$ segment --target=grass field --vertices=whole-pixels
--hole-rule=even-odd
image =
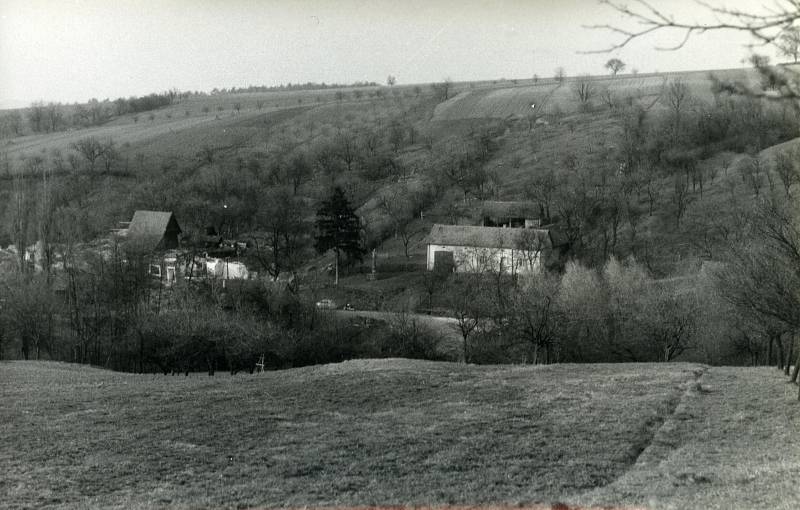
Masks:
[[[123,374],[64,364],[27,362],[0,363],[0,469],[0,505],[11,507],[234,507],[287,505],[566,502],[585,504],[649,504],[655,507],[786,508],[800,497],[795,481],[800,473],[800,449],[793,439],[800,414],[792,389],[776,371],[767,369],[709,369],[689,364],[510,367],[483,367],[401,360],[356,361],[251,376],[179,377]]]

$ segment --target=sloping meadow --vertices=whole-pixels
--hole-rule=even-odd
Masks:
[[[3,471],[0,489],[5,504],[14,507],[53,505],[58,507],[269,506],[397,504],[456,504],[551,501],[611,483],[632,465],[697,375],[697,366],[685,364],[642,365],[475,366],[394,359],[353,361],[249,376],[166,376],[122,374],[65,364],[28,362],[0,363],[0,467]]]

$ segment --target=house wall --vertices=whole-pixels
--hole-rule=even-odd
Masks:
[[[427,251],[427,269],[430,271],[434,269],[434,255],[436,251],[447,251],[452,252],[455,265],[455,271],[467,273],[497,271],[501,268],[504,273],[511,274],[533,274],[542,272],[541,252],[506,248],[485,248],[449,245],[428,244]]]
[[[516,228],[537,228],[541,225],[541,220],[537,218],[515,217],[497,217],[483,216],[482,226],[489,227]]]
[[[179,271],[176,257],[167,256],[165,257],[153,257],[150,262],[148,269],[148,274],[155,278],[158,278],[163,284],[168,286],[175,283],[179,275]]]

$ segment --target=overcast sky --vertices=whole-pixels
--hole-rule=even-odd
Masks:
[[[172,88],[207,91],[213,88],[295,82],[385,81],[388,74],[396,75],[399,84],[437,81],[449,76],[453,81],[551,76],[555,68],[562,65],[568,74],[604,74],[603,64],[614,55],[641,72],[741,67],[749,51],[743,46],[750,41],[744,34],[729,32],[697,36],[678,52],[654,51],[664,37],[645,39],[613,54],[582,54],[578,52],[606,47],[615,39],[607,32],[585,29],[583,25],[625,22],[616,12],[594,0],[298,0],[0,0],[0,107],[21,106],[36,100],[71,102],[144,94]],[[684,18],[703,20],[703,10],[690,0],[652,0],[653,4]],[[724,3],[751,9],[755,1],[738,0]],[[669,38],[673,43],[681,38],[673,33]]]

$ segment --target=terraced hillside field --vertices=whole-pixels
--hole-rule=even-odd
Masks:
[[[573,88],[576,78],[571,78],[558,85],[552,79],[540,83],[508,86],[499,85],[488,88],[462,91],[452,98],[436,107],[434,121],[451,121],[464,119],[501,118],[529,115],[533,110],[538,114],[551,114],[558,110],[567,113],[576,112],[578,104]],[[596,76],[589,78],[599,96],[601,89],[608,89],[619,97],[631,96],[644,104],[651,104],[658,99],[666,82],[675,79],[680,79],[688,85],[695,97],[710,99],[710,72],[706,71],[679,73],[665,73],[649,75],[628,75],[616,77]],[[714,76],[724,79],[751,82],[756,79],[755,72],[747,69],[713,71]],[[601,100],[596,96],[595,102]]]
[[[72,150],[72,144],[87,137],[94,137],[102,141],[111,139],[120,147],[134,146],[137,151],[149,154],[164,154],[192,156],[204,145],[215,147],[247,142],[249,134],[269,124],[282,121],[303,111],[308,107],[267,108],[260,110],[253,108],[236,112],[218,113],[212,112],[204,113],[190,109],[190,116],[176,110],[174,106],[159,112],[159,116],[150,121],[143,113],[135,122],[132,115],[119,118],[103,126],[16,138],[4,143],[2,150],[10,158],[20,160],[31,155],[52,153],[57,150],[66,155]]]
[[[710,368],[690,364],[564,365],[542,366],[475,366],[394,359],[355,361],[247,376],[187,377],[124,374],[66,364],[35,362],[0,362],[0,505],[9,508],[171,508],[398,504],[545,503],[646,505],[653,508],[789,508],[800,499],[800,447],[796,439],[800,409],[795,400],[795,391],[775,369]]]

